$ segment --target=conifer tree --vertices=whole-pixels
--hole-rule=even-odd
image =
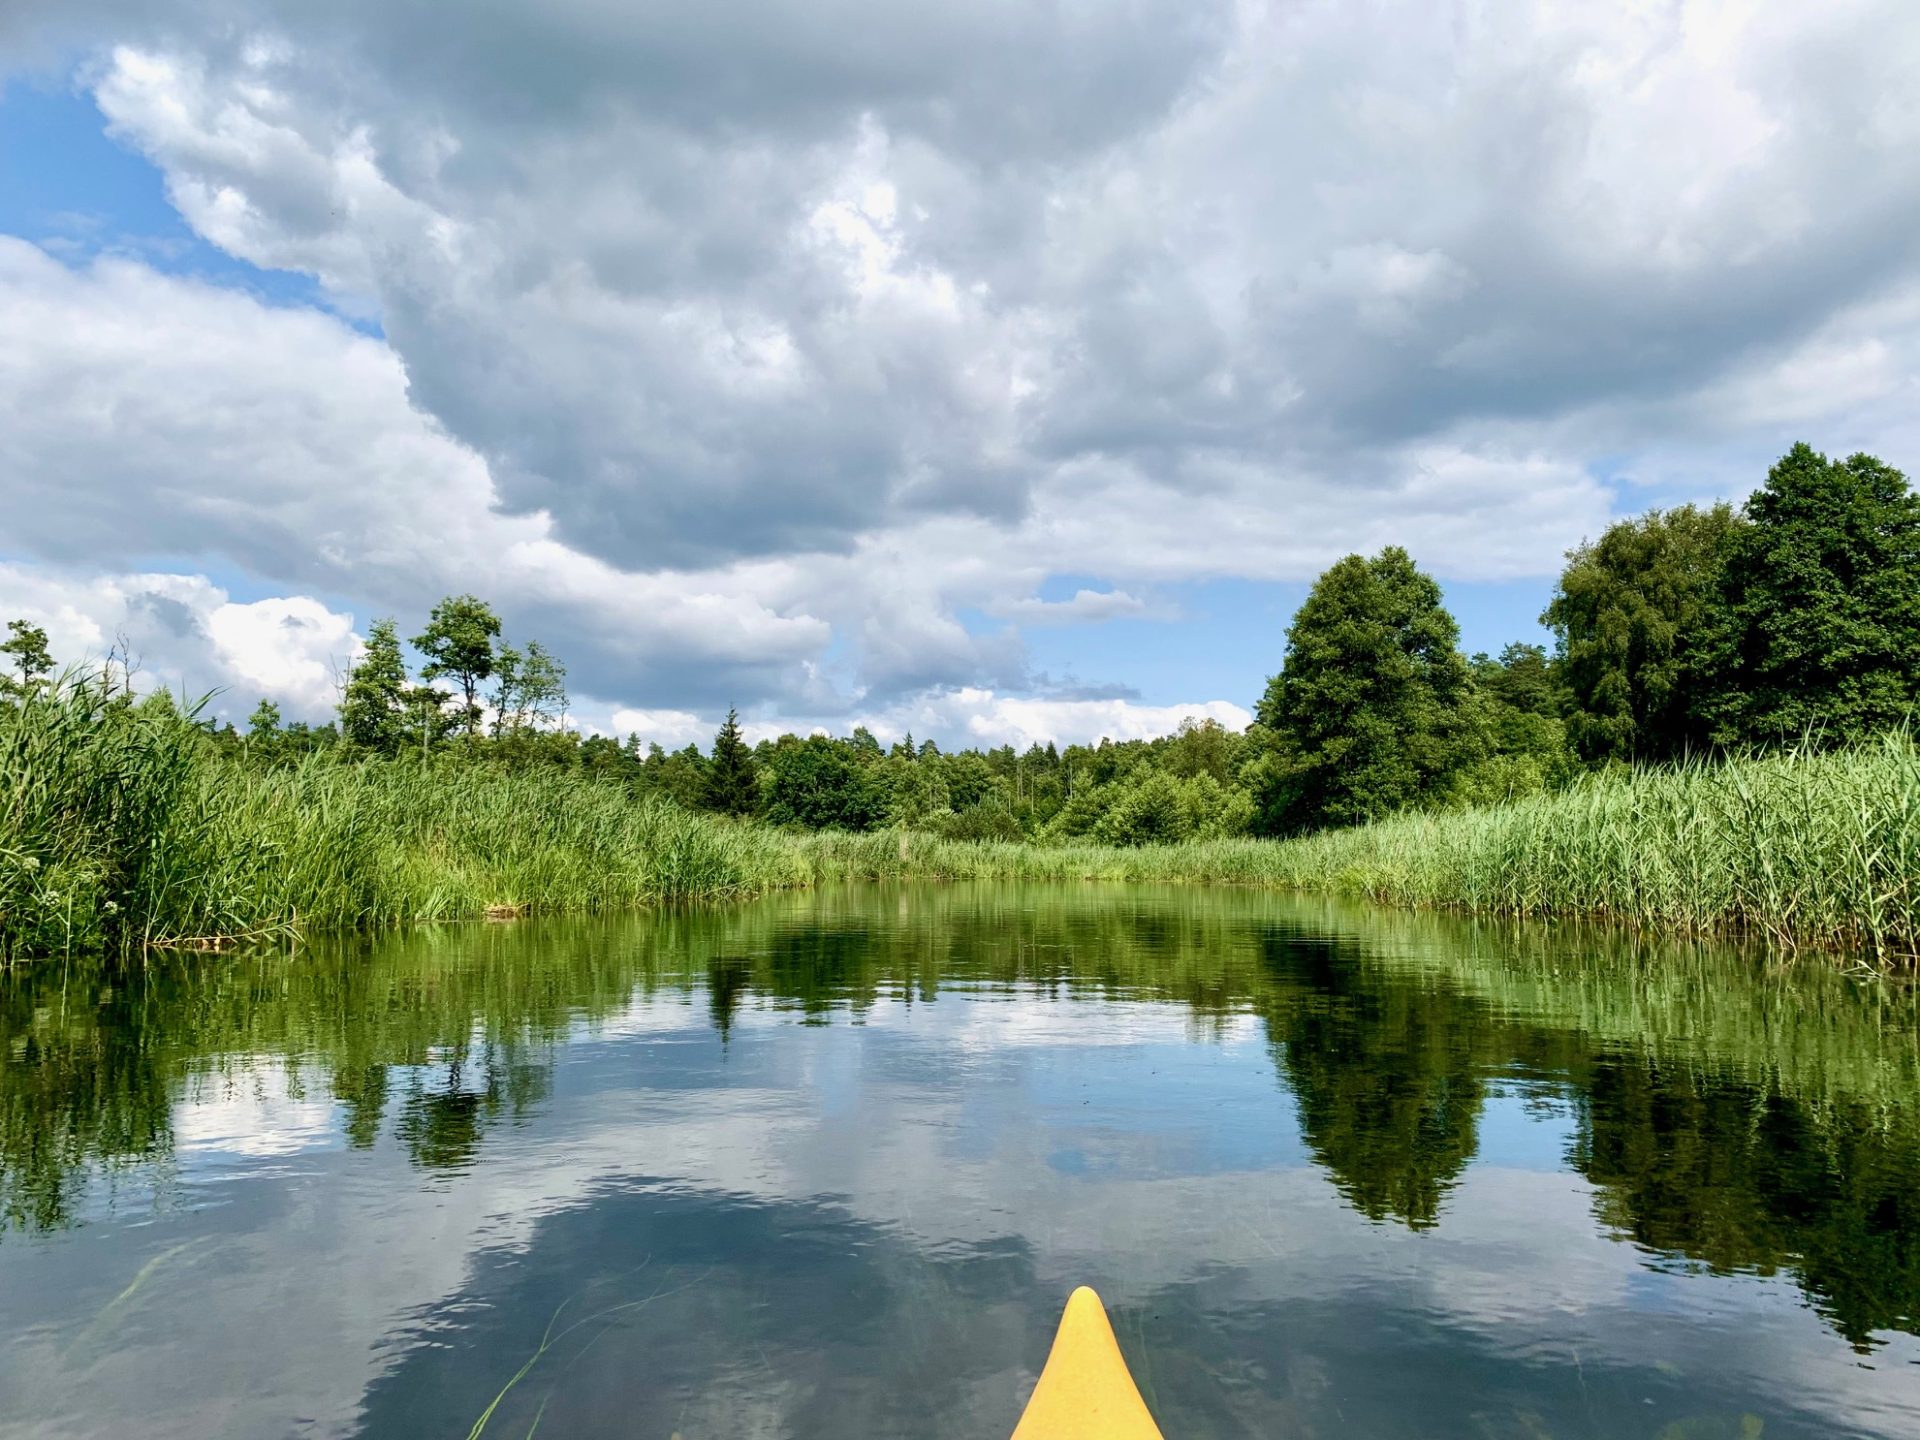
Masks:
[[[745,816],[753,814],[758,806],[757,769],[750,750],[742,738],[736,711],[731,707],[725,721],[716,735],[706,776],[705,808],[722,814]]]
[[[365,650],[350,673],[339,706],[341,736],[355,746],[383,754],[395,754],[404,740],[407,678],[395,621],[384,617],[371,624]]]

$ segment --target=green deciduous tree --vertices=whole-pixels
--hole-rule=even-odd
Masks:
[[[448,713],[447,705],[452,696],[450,692],[423,683],[405,688],[401,696],[402,712],[399,724],[403,744],[425,756],[433,746],[444,740],[463,725],[460,715]]]
[[[751,751],[742,738],[736,711],[730,708],[724,723],[716,734],[706,774],[705,808],[718,813],[745,817],[754,814],[759,804],[758,772]]]
[[[1577,774],[1578,764],[1568,745],[1563,721],[1558,716],[1561,693],[1546,651],[1539,645],[1512,643],[1496,659],[1477,654],[1468,664],[1474,683],[1475,721],[1487,750],[1484,757],[1456,774],[1446,791],[1446,802],[1456,806],[1494,804],[1564,786]]]
[[[1243,734],[1228,730],[1214,719],[1183,718],[1175,735],[1164,743],[1163,768],[1183,779],[1204,773],[1223,783],[1229,783],[1234,777],[1245,741]]]
[[[1557,635],[1561,677],[1566,689],[1568,742],[1586,762],[1668,760],[1704,746],[1709,739],[1701,708],[1705,690],[1706,640],[1715,624],[1721,569],[1744,522],[1722,503],[1704,511],[1689,505],[1614,524],[1598,539],[1571,551],[1557,590],[1541,618]]]
[[[1227,787],[1205,772],[1182,779],[1163,771],[1143,766],[1105,788],[1111,797],[1091,830],[1092,837],[1108,845],[1134,845],[1217,838],[1244,833],[1252,818],[1253,804],[1246,792]]]
[[[352,667],[338,707],[342,737],[351,745],[381,754],[394,754],[406,740],[407,677],[396,626],[392,618],[381,618],[370,626],[365,650]]]
[[[1457,646],[1458,626],[1442,604],[1438,584],[1417,569],[1405,550],[1390,546],[1372,560],[1353,554],[1322,574],[1290,626],[1284,668],[1270,681],[1257,712],[1269,752],[1247,771],[1260,805],[1259,827],[1274,834],[1359,821],[1439,797],[1453,776],[1484,754],[1484,741],[1473,721],[1470,674]]]
[[[952,796],[947,784],[943,765],[937,761],[922,762],[910,757],[890,759],[891,783],[889,818],[892,824],[910,828],[926,828],[953,813]]]
[[[708,761],[696,744],[690,743],[678,751],[668,752],[656,741],[647,744],[644,758],[638,769],[637,782],[640,789],[672,800],[684,808],[696,811],[704,806],[707,789]]]
[[[1711,691],[1703,708],[1714,740],[1723,744],[1778,741],[1816,729],[1830,741],[1846,740],[1905,717],[1920,699],[1920,501],[1901,472],[1864,453],[1836,462],[1800,443],[1778,462],[1744,507],[1749,523],[1735,537],[1720,577],[1721,614],[1713,633]]]
[[[272,763],[280,758],[282,748],[281,713],[277,705],[269,699],[262,698],[247,720],[248,731],[245,741],[245,752],[255,760]]]
[[[795,824],[814,829],[835,828],[861,832],[885,821],[887,797],[883,780],[877,770],[857,764],[848,745],[818,734],[791,744],[781,744],[772,752],[766,816],[776,824]]]
[[[565,714],[569,703],[565,687],[566,667],[537,641],[530,641],[524,652],[510,645],[501,645],[493,657],[493,681],[494,734],[501,735],[558,724]]]
[[[45,630],[21,618],[8,622],[8,639],[0,645],[0,656],[6,656],[6,662],[16,673],[12,675],[0,675],[0,694],[26,696],[42,686],[53,665]]]
[[[494,643],[501,633],[501,622],[487,603],[470,594],[445,598],[433,608],[426,630],[411,642],[428,661],[421,673],[424,680],[451,679],[461,700],[459,720],[469,736],[477,734],[481,716],[479,701],[481,685],[493,675],[496,660]]]

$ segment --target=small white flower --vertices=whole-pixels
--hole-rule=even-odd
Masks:
[[[22,863],[24,868],[30,871],[40,869],[40,862],[37,857],[28,856],[23,859]]]

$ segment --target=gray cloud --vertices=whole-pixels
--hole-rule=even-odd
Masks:
[[[1544,24],[1516,16],[1400,15],[1390,34],[1342,14],[1141,4],[1129,8],[725,6],[673,16],[592,6],[487,6],[449,43],[423,44],[423,7],[247,8],[223,30],[189,4],[154,51],[113,62],[99,90],[121,133],[167,168],[190,215],[236,252],[371,292],[421,405],[488,458],[507,506],[549,512],[567,541],[618,564],[713,564],[737,556],[837,549],[916,512],[1018,519],[1057,463],[1088,454],[1136,456],[1164,484],[1185,484],[1196,450],[1295,464],[1378,489],[1402,473],[1393,448],[1475,422],[1548,417],[1598,399],[1653,400],[1782,344],[1913,266],[1920,177],[1891,161],[1914,121],[1878,105],[1913,66],[1913,44],[1875,45],[1850,83],[1783,63],[1787,44],[1866,34],[1810,20],[1801,33],[1703,47],[1681,17]]]
[[[1912,441],[1920,232],[1920,25],[1897,0],[1742,16],[1691,6],[1540,11],[1379,1],[1352,7],[1148,0],[1115,4],[752,2],[673,8],[484,0],[452,28],[428,0],[20,4],[0,20],[0,58],[76,59],[119,139],[153,158],[189,223],[238,257],[317,276],[338,304],[378,319],[390,352],[318,315],[271,311],[109,267],[84,279],[13,255],[11,296],[38,311],[0,374],[28,421],[4,437],[16,554],[131,565],[150,552],[212,557],[270,580],[402,609],[482,573],[521,627],[576,635],[576,681],[613,702],[702,712],[736,700],[828,716],[967,686],[1034,691],[1017,627],[1098,620],[1153,581],[1219,575],[1298,579],[1340,553],[1400,540],[1452,577],[1537,575],[1612,513],[1615,475],[1659,490],[1736,488],[1800,432],[1840,449]],[[1061,572],[1111,587],[1057,606],[1024,599]],[[1007,618],[1006,630],[972,634],[955,616],[968,607]]]

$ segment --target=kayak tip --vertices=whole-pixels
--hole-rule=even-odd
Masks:
[[[1100,1297],[1090,1286],[1080,1285],[1068,1297],[1050,1353],[1011,1440],[1164,1440],[1127,1367]]]

